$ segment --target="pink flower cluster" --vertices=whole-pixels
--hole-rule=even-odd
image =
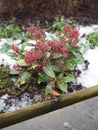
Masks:
[[[72,28],[72,26],[68,24],[66,24],[63,29],[63,32],[70,31]]]
[[[36,27],[35,26],[31,26],[28,28],[28,32],[31,33],[35,33],[36,31]]]
[[[60,60],[62,56],[63,59],[67,58],[68,54],[67,56],[67,47],[63,46],[65,45],[61,43],[56,41],[51,41],[43,42],[37,41],[35,45],[35,48],[30,50],[25,53],[24,58],[25,63],[31,66],[34,64],[35,64],[39,65],[35,68],[38,70],[40,69],[47,64],[47,60],[51,60],[52,62],[52,58],[54,55],[54,53],[61,55],[60,58]],[[49,55],[47,59],[45,56],[48,51]],[[62,65],[59,63],[55,65],[60,66]]]
[[[24,59],[25,63],[30,65],[31,67],[33,63],[34,64],[35,64],[37,60],[41,58],[42,56],[42,51],[40,50],[36,50],[32,49],[28,51],[27,51],[24,57]]]
[[[36,43],[32,49],[28,51],[24,54],[24,60],[27,65],[29,65],[30,69],[31,67],[33,72],[33,70],[37,71],[42,70],[43,66],[45,66],[47,64],[47,60],[48,61],[57,66],[59,66],[62,71],[63,72],[67,70],[66,63],[67,62],[65,62],[68,57],[69,59],[72,54],[72,52],[70,55],[70,51],[68,47],[69,46],[76,48],[77,46],[77,40],[79,36],[79,32],[78,29],[72,27],[71,25],[67,24],[66,24],[61,32],[59,32],[58,37],[59,37],[59,41],[53,40],[46,41],[44,37],[44,39],[45,40],[41,39],[44,34],[44,30],[42,29],[38,29],[34,26],[29,27],[28,29],[31,39],[37,40],[36,41]],[[20,50],[17,46],[13,44],[11,47],[14,51],[14,53],[19,54],[20,54]],[[20,66],[16,65],[15,64],[14,69],[19,70],[20,70]],[[34,67],[31,66],[35,65],[34,66]]]
[[[29,35],[32,40],[34,40],[37,39],[35,40],[42,39],[44,35],[44,30],[42,29],[38,29],[34,26],[32,26],[28,28]]]
[[[79,32],[77,28],[72,29],[69,33],[69,38],[76,39],[78,39],[79,36]]]
[[[71,25],[67,24],[66,24],[61,32],[58,33],[58,35],[62,42],[62,44],[68,44],[73,47],[75,47],[73,48],[77,47],[77,40],[79,37],[79,32],[77,28],[73,28]],[[62,35],[63,34],[65,35]]]
[[[68,24],[66,24],[61,32],[62,34],[62,32],[65,33],[66,37],[69,38],[74,39],[78,39],[79,37],[79,32],[77,28],[72,28],[72,26]]]
[[[50,50],[51,54],[54,55],[54,53],[61,54],[62,54],[62,57],[65,58],[67,57],[67,47],[63,44],[67,44],[65,43],[54,41],[49,41],[46,43],[48,43]]]
[[[40,50],[44,53],[49,51],[49,47],[47,43],[43,42],[37,41],[35,45],[35,50]]]
[[[14,64],[13,66],[13,70],[14,69],[19,72],[20,75],[23,71],[22,67],[17,64]]]

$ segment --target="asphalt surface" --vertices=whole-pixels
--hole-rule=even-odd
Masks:
[[[17,124],[3,129],[1,130],[98,130],[98,97],[94,97],[94,98],[89,99],[79,103],[66,107],[62,109],[58,110],[52,112],[35,118]]]

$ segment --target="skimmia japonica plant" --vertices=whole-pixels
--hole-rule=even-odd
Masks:
[[[53,92],[62,93],[67,93],[68,89],[68,84],[71,83],[75,83],[76,81],[76,79],[73,73],[72,73],[75,68],[76,65],[83,62],[84,61],[82,55],[79,51],[80,49],[77,44],[79,36],[79,32],[77,28],[73,28],[71,25],[67,24],[62,28],[64,29],[56,34],[57,40],[46,40],[45,35],[45,33],[43,29],[38,29],[34,26],[29,27],[28,31],[31,39],[36,41],[36,44],[32,44],[32,48],[28,50],[25,49],[25,44],[23,44],[21,48],[14,44],[11,45],[12,53],[13,53],[13,57],[16,61],[16,63],[13,67],[19,74],[19,78],[17,81],[18,84],[23,84],[28,82],[28,81],[36,85],[31,85],[34,86],[38,86],[42,87],[43,84],[45,89],[44,89],[46,94],[53,94]]]

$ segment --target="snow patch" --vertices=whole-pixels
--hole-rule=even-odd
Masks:
[[[90,49],[84,54],[84,58],[89,61],[90,65],[89,63],[88,70],[84,71],[83,70],[80,76],[79,78],[78,76],[77,82],[82,84],[84,86],[88,88],[89,87],[96,85],[98,85],[98,47],[94,48],[96,49]]]

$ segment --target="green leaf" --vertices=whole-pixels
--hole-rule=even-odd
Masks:
[[[17,60],[18,58],[15,54],[11,52],[7,52],[7,55],[11,57],[12,59]]]
[[[71,64],[76,65],[78,62],[77,58],[72,58],[70,62]]]
[[[61,71],[60,67],[55,65],[51,65],[51,69],[56,72],[60,72]]]
[[[6,43],[3,45],[2,46],[0,50],[1,53],[7,53],[10,49],[10,45]]]
[[[29,66],[25,63],[24,59],[19,59],[16,64],[20,65],[21,66]]]
[[[58,79],[62,79],[64,74],[62,73],[60,73],[58,77],[60,78]]]
[[[20,83],[26,80],[31,77],[32,74],[29,72],[25,72],[23,73],[22,73],[21,77],[16,81],[19,82],[20,82]]]
[[[56,59],[62,57],[62,54],[54,53],[52,59]]]
[[[26,51],[25,49],[23,52],[21,50],[21,54],[24,55],[25,55]]]
[[[64,92],[67,92],[67,84],[59,82],[57,84],[59,89]]]
[[[19,73],[15,70],[12,70],[11,68],[10,73],[10,74],[15,75]]]
[[[74,76],[75,75],[73,75],[70,73],[66,73],[66,77],[64,77],[64,82],[67,83],[73,82],[74,84],[76,81],[76,80]]]
[[[24,53],[24,48],[25,50],[26,43],[23,43],[21,49],[21,53]]]
[[[48,59],[50,55],[50,52],[46,52],[45,54],[45,58]]]
[[[75,65],[78,63],[78,59],[73,57],[70,57],[70,59],[66,59],[65,64],[68,69],[73,70],[74,70]]]
[[[38,80],[38,84],[42,83],[43,81],[43,77],[40,77],[39,75]]]
[[[72,70],[74,70],[75,67],[76,66],[70,63],[66,63],[66,65],[67,69]]]
[[[75,55],[78,61],[78,64],[83,64],[84,63],[84,59],[82,54],[80,53],[76,53],[76,55]]]
[[[47,95],[51,93],[51,86],[49,85],[47,85],[45,89],[45,94]]]
[[[50,77],[55,79],[55,74],[53,70],[51,69],[51,65],[48,64],[47,66],[43,67],[43,71],[46,72],[44,73]]]
[[[51,35],[50,37],[54,40],[56,41],[60,41],[60,39],[55,35]]]
[[[48,78],[46,74],[43,74],[39,73],[38,76],[39,74],[38,79],[38,84],[40,84],[42,82],[47,82],[48,80]]]
[[[93,32],[87,35],[86,39],[89,40],[90,44],[91,48],[92,47],[98,46],[98,30],[96,31],[95,29],[95,32]]]
[[[38,64],[33,64],[32,67],[33,69],[39,66]]]

